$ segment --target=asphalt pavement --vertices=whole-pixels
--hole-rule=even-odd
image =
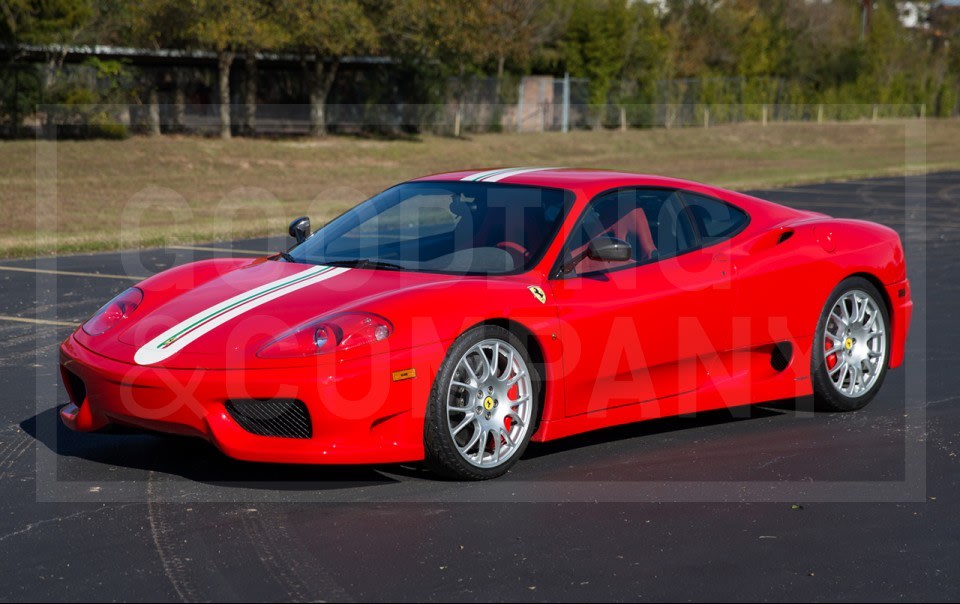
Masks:
[[[484,483],[442,482],[415,465],[352,468],[266,465],[231,461],[203,441],[149,434],[74,434],[58,423],[55,408],[67,399],[58,379],[56,345],[111,296],[146,275],[183,262],[227,254],[251,255],[286,244],[282,237],[182,248],[0,261],[0,600],[267,600],[564,600],[883,600],[960,600],[960,345],[960,172],[822,184],[751,192],[788,205],[888,224],[904,236],[916,310],[904,367],[891,371],[878,396],[865,410],[850,414],[814,414],[808,399],[647,422],[532,446],[518,465],[504,478]]]

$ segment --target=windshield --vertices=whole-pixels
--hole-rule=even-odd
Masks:
[[[535,187],[457,181],[453,182],[414,182],[396,186],[355,207],[319,230],[305,241],[288,252],[294,261],[315,264],[337,264],[391,270],[406,270],[455,274],[509,274],[525,272],[538,262],[555,236],[573,200],[573,194],[564,190]]]

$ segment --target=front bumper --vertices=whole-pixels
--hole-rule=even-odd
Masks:
[[[72,403],[60,409],[61,420],[74,431],[92,431],[114,424],[205,438],[231,457],[249,461],[321,464],[361,464],[415,461],[423,459],[423,421],[432,381],[444,353],[441,343],[337,363],[323,359],[309,368],[241,370],[171,369],[126,364],[103,357],[82,346],[71,336],[60,347],[61,374]],[[302,401],[309,411],[312,428],[311,438],[294,438],[256,435],[243,429],[228,413],[225,402],[234,399],[268,399],[291,398]],[[393,381],[393,372],[415,368],[416,378]]]

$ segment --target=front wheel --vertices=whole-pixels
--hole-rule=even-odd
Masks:
[[[438,473],[459,479],[482,480],[501,476],[519,459],[529,442],[538,414],[540,378],[526,348],[516,335],[498,326],[482,326],[470,330],[454,342],[439,371],[431,393],[425,425],[426,462]]]
[[[877,393],[885,377],[890,350],[889,317],[884,298],[873,284],[861,277],[852,277],[841,282],[829,297],[818,324],[812,357],[812,376],[816,403],[819,408],[831,411],[852,411],[864,407]]]

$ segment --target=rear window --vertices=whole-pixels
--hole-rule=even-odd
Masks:
[[[744,211],[731,205],[712,198],[692,193],[684,192],[683,199],[690,217],[700,234],[702,245],[706,246],[731,236],[743,228],[747,221],[748,217]]]

